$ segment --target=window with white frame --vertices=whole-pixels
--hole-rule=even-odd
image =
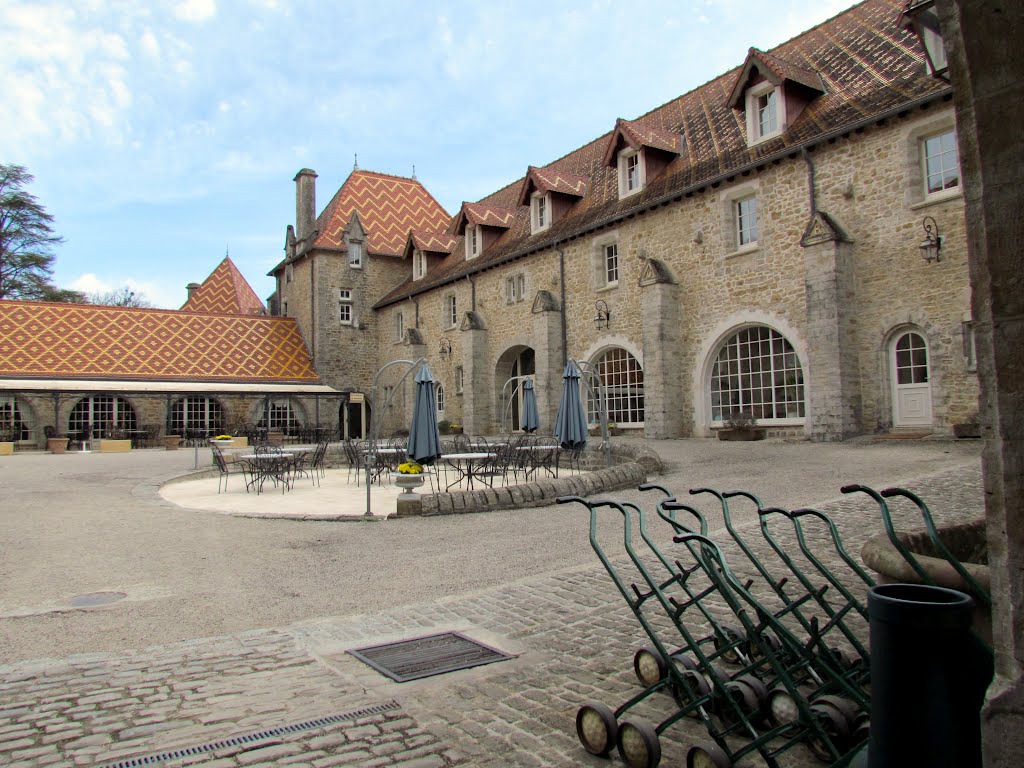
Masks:
[[[748,144],[754,144],[767,139],[775,137],[781,133],[785,123],[785,105],[782,88],[766,82],[748,89],[746,100],[746,116],[748,136]]]
[[[607,286],[617,285],[619,278],[619,269],[618,248],[617,243],[612,243],[602,246],[604,284]]]
[[[439,420],[442,418],[445,410],[445,393],[442,385],[438,384],[435,389],[437,409]]]
[[[617,425],[641,425],[644,421],[644,380],[643,371],[637,359],[625,349],[617,347],[606,351],[595,361],[595,367],[607,398],[609,423]],[[599,404],[592,394],[588,394],[588,422],[593,423],[600,423]]]
[[[627,148],[620,152],[618,158],[619,186],[619,196],[622,198],[640,191],[645,186],[645,174],[642,150],[635,150]]]
[[[363,244],[359,241],[349,241],[348,246],[348,263],[350,267],[361,268],[363,260]]]
[[[466,259],[474,258],[480,254],[482,247],[482,233],[479,225],[468,225],[465,232],[465,239]]]
[[[397,312],[395,318],[395,323],[396,341],[400,342],[404,340],[405,331],[404,322],[404,316],[402,312]]]
[[[349,325],[353,324],[353,316],[352,293],[351,289],[339,289],[339,316],[341,324]]]
[[[737,248],[752,246],[757,243],[759,235],[757,196],[751,195],[736,200],[734,204]]]
[[[509,277],[505,280],[506,302],[508,304],[520,302],[524,300],[526,295],[526,286],[525,273],[519,273]]]
[[[926,196],[932,195],[960,187],[960,176],[956,135],[954,129],[945,132],[924,138],[921,142],[923,172]]]
[[[272,431],[279,431],[286,435],[292,435],[298,433],[302,425],[298,412],[288,398],[270,400],[266,413],[267,419],[266,426]]]
[[[546,229],[551,225],[550,194],[537,192],[531,196],[531,214],[532,232],[535,233]]]
[[[721,423],[737,412],[749,413],[759,421],[803,418],[805,414],[804,376],[799,359],[790,342],[775,330],[765,326],[753,326],[742,329],[727,339],[720,348],[712,368],[710,382],[711,422]]]
[[[463,366],[456,366],[454,373],[455,392],[460,395],[463,391],[464,379],[464,370]]]
[[[413,255],[413,277],[415,281],[421,279],[426,275],[427,269],[427,263],[426,254],[422,251],[416,248]]]
[[[457,296],[453,293],[445,295],[444,302],[444,310],[443,325],[447,328],[455,328],[458,322]]]

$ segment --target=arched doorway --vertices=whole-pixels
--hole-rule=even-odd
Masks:
[[[914,427],[930,427],[933,423],[929,360],[927,342],[921,334],[910,329],[896,334],[892,340],[889,353],[890,379],[892,383],[893,426],[897,428]]]
[[[626,425],[636,427],[642,427],[645,421],[644,388],[644,376],[642,368],[636,357],[622,347],[610,347],[593,359],[594,368],[603,386],[608,403],[608,421],[618,426]],[[601,420],[597,398],[587,389],[588,421],[592,424],[597,423]]]
[[[497,413],[497,421],[500,426],[504,422],[512,430],[521,429],[522,400],[522,389],[520,385],[514,388],[512,384],[505,390],[505,383],[513,378],[536,374],[536,358],[534,349],[523,345],[517,345],[506,350],[497,361],[495,374],[496,392],[499,409]],[[508,396],[510,400],[503,399]]]

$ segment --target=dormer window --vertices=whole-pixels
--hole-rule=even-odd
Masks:
[[[746,108],[748,139],[748,144],[752,145],[771,138],[781,134],[785,123],[785,103],[781,86],[776,86],[769,82],[765,82],[757,86],[750,88],[747,93]]]
[[[357,241],[350,241],[348,245],[348,266],[355,268],[362,268],[363,257],[362,243]]]
[[[643,158],[643,150],[635,150],[626,148],[619,153],[619,197],[623,198],[642,190],[645,184],[645,178]]]
[[[466,227],[465,238],[466,258],[470,259],[474,258],[480,254],[482,245],[482,235],[479,225],[470,225]]]
[[[413,279],[416,280],[422,279],[426,275],[427,269],[427,263],[426,254],[422,251],[418,249],[414,251],[413,258]]]
[[[547,229],[550,225],[552,220],[551,215],[551,209],[550,194],[538,193],[531,195],[531,214],[532,232],[535,233]]]

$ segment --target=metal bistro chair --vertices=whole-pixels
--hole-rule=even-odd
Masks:
[[[227,490],[227,480],[230,475],[247,475],[247,469],[244,465],[228,462],[219,447],[211,444],[210,448],[216,465],[219,471],[218,482],[218,494]],[[250,486],[249,477],[245,477],[246,490],[248,493]],[[238,466],[238,470],[232,471],[234,466]]]
[[[324,462],[329,443],[325,440],[318,443],[310,463],[310,469],[311,477],[317,486],[320,486],[320,481],[325,475]]]

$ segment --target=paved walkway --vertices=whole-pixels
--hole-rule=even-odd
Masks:
[[[615,706],[637,690],[631,655],[645,638],[586,543],[586,514],[576,505],[370,525],[239,519],[175,507],[157,496],[157,481],[188,469],[191,457],[148,450],[124,457],[15,456],[0,465],[6,500],[0,516],[0,764],[13,766],[140,765],[143,756],[160,755],[164,765],[241,766],[556,766],[609,764],[582,752],[572,723],[580,703],[593,698]],[[852,552],[879,527],[877,509],[863,497],[840,497],[836,489],[845,482],[906,485],[922,493],[943,520],[976,517],[981,511],[979,446],[951,443],[814,445],[782,443],[720,444],[709,441],[660,441],[652,445],[669,463],[661,482],[680,491],[695,485],[746,488],[785,508],[813,504],[836,515]],[[516,659],[408,683],[393,683],[345,652],[349,648],[454,629],[510,653]],[[682,765],[685,745],[702,734],[689,720],[666,733],[664,765]],[[105,591],[126,593],[126,598],[99,608],[71,609],[72,596]],[[654,697],[649,716],[671,712],[670,699]],[[650,497],[632,491],[618,496],[650,506]],[[794,751],[786,764],[809,765],[807,755]],[[615,540],[614,517],[609,517],[608,544]],[[740,508],[738,518],[749,526],[750,510]]]

